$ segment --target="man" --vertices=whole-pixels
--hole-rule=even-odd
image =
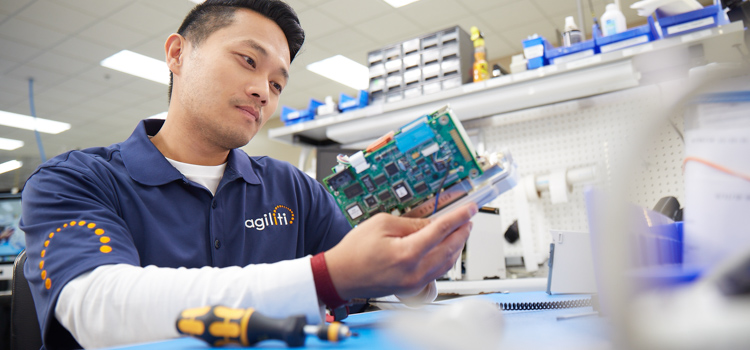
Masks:
[[[287,83],[289,66],[305,38],[294,11],[279,0],[208,1],[191,11],[176,34],[170,35],[165,44],[167,63],[173,77],[167,121],[143,120],[128,140],[112,146],[62,154],[44,164],[28,179],[23,194],[23,230],[27,232],[28,260],[24,271],[31,285],[46,348],[98,347],[178,337],[173,324],[180,310],[191,307],[220,304],[232,307],[253,307],[272,318],[304,313],[309,323],[321,322],[321,305],[338,306],[355,297],[376,297],[394,294],[422,299],[431,282],[452,267],[470,231],[470,218],[478,209],[472,204],[435,220],[402,218],[381,214],[351,230],[325,188],[288,164],[263,157],[249,157],[237,148],[248,143],[275,111],[279,97]]]

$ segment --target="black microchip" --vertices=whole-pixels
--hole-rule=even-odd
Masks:
[[[420,173],[417,173],[414,177],[416,181],[420,181],[424,179],[424,175]]]
[[[437,162],[436,164],[435,162],[435,167],[438,172],[439,172],[445,169],[445,165],[444,162]]]
[[[381,205],[380,207],[376,208],[369,212],[370,217],[375,215],[376,214],[383,212],[383,208]]]
[[[369,206],[367,207],[373,207],[377,205],[378,203],[376,199],[372,196],[368,196],[364,198],[365,203]]]
[[[359,183],[355,183],[343,190],[345,194],[348,199],[351,199],[363,193],[364,193],[364,191],[362,187]]]
[[[416,164],[419,165],[420,165],[424,164],[425,160],[424,158],[419,158],[416,160]]]
[[[350,183],[354,178],[350,168],[347,168],[333,176],[327,180],[328,184],[333,190],[337,190],[345,185]]]
[[[393,163],[388,163],[390,164],[386,164],[384,168],[386,172],[389,176],[393,176],[399,172],[399,170],[397,166]]]
[[[421,193],[427,190],[428,188],[424,182],[421,182],[414,186],[414,190],[418,193]]]
[[[365,176],[361,178],[362,181],[365,186],[370,193],[374,192],[376,188],[372,181],[371,177],[369,175],[365,175]]]
[[[412,194],[411,193],[404,183],[400,182],[393,186],[393,191],[396,195],[399,200],[399,201],[404,202],[412,198]]]
[[[390,192],[386,190],[387,191],[384,191],[379,194],[378,193],[378,198],[382,201],[380,202],[389,200],[392,196]]]
[[[387,181],[386,177],[384,175],[380,175],[374,178],[375,185],[379,186],[383,184]]]

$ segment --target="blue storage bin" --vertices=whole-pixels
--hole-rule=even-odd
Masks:
[[[624,32],[606,36],[602,36],[598,27],[594,26],[593,29],[593,36],[596,43],[599,48],[599,53],[605,53],[653,41],[659,39],[659,35],[654,22],[653,17],[649,16],[647,24],[638,27],[632,28]]]
[[[345,94],[341,93],[338,105],[338,109],[342,112],[362,108],[368,105],[369,95],[367,91],[360,89],[356,97],[352,97]]]
[[[553,47],[544,37],[538,36],[537,37],[523,41],[524,55],[527,60],[527,69],[535,69],[547,65],[548,61],[546,57],[546,51],[553,48]]]
[[[726,24],[728,20],[720,5],[711,5],[698,10],[693,11],[673,16],[664,17],[660,16],[660,11],[656,11],[659,25],[662,31],[662,36],[665,38],[673,36],[680,35],[695,31],[720,25]]]
[[[567,47],[552,48],[547,50],[545,54],[549,64],[563,63],[587,57],[593,56],[599,52],[598,47],[593,39],[571,45]]]
[[[287,126],[298,123],[311,120],[315,118],[318,105],[319,106],[324,105],[324,103],[315,99],[311,99],[309,105],[307,109],[296,110],[292,108],[286,106],[282,106],[280,118]]]

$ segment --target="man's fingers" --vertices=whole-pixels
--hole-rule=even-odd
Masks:
[[[407,236],[422,229],[430,223],[430,219],[415,218],[411,218],[392,216],[389,214],[382,213],[377,215],[368,221],[376,220],[385,220],[381,222],[387,225],[386,230],[389,236],[402,237]],[[366,220],[363,224],[367,224]]]
[[[439,277],[446,273],[454,264],[463,248],[471,230],[472,222],[467,222],[454,231],[454,232],[430,251],[420,262],[421,268],[425,271],[431,271],[429,278],[431,280]]]
[[[422,229],[419,233],[408,237],[417,249],[426,252],[433,248],[441,242],[458,228],[468,222],[471,218],[478,210],[477,206],[473,203],[469,203],[454,210],[444,215],[433,221]]]

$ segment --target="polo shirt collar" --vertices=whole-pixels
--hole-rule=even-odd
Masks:
[[[150,140],[148,136],[154,136],[163,126],[164,120],[156,119],[147,119],[141,121],[128,139],[122,143],[120,150],[122,155],[123,162],[131,178],[139,183],[150,186],[158,186],[174,181],[186,179],[177,169],[172,166]],[[251,161],[247,154],[237,149],[231,149],[222,182],[230,181],[240,177],[245,181],[251,184],[260,184],[260,180],[252,169]]]

